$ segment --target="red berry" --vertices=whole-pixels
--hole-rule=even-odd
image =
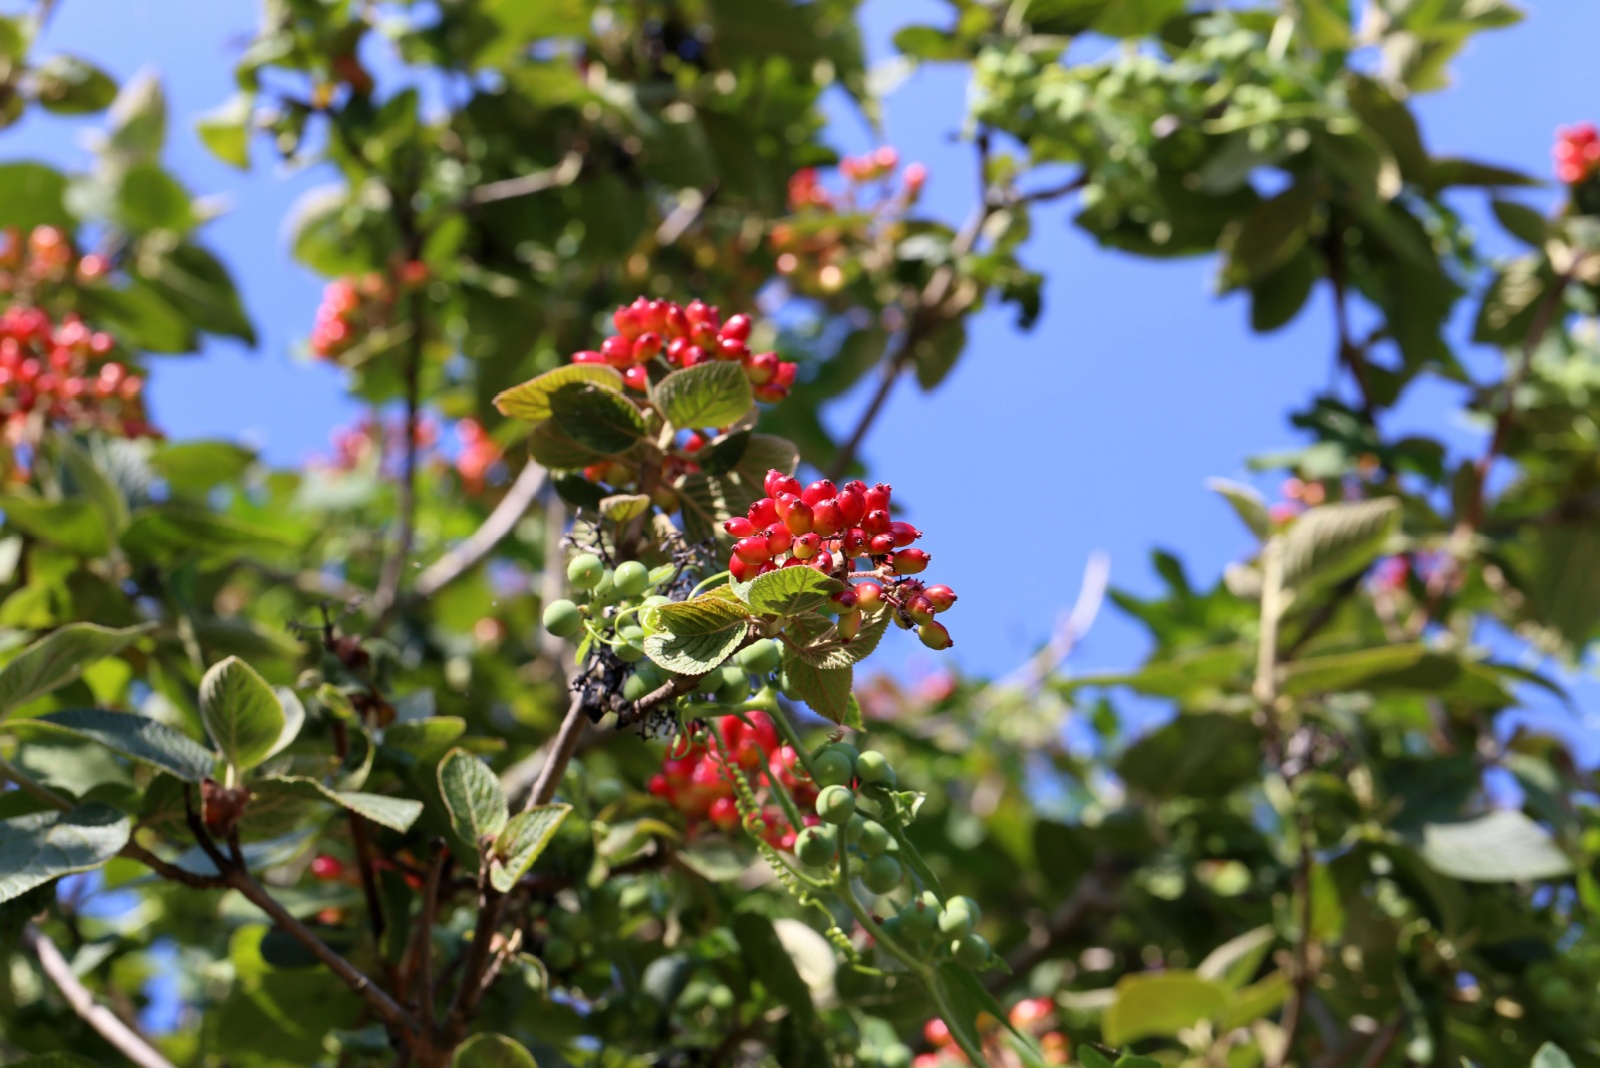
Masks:
[[[725,532],[736,539],[747,538],[756,533],[757,528],[751,520],[745,517],[734,517],[724,523]]]
[[[944,626],[936,621],[930,621],[918,627],[918,636],[924,645],[933,650],[943,650],[949,648],[953,643],[948,631]]]
[[[605,339],[600,350],[607,362],[612,366],[622,369],[632,365],[634,361],[633,352],[633,343],[628,339],[618,335],[614,335]]]
[[[853,488],[857,483],[851,483],[838,493],[835,498],[840,509],[842,525],[847,526],[855,526],[860,523],[866,511],[865,496],[861,491]]]
[[[790,551],[797,560],[811,560],[819,552],[821,540],[816,533],[804,533],[794,538]]]
[[[829,600],[843,610],[849,610],[858,606],[859,596],[854,589],[847,589],[834,593]]]
[[[923,594],[930,602],[936,612],[942,612],[948,610],[958,598],[955,592],[948,585],[934,585],[926,588]]]
[[[865,533],[858,528],[852,528],[844,533],[840,539],[840,551],[846,557],[852,559],[861,555],[867,547],[868,539]]]
[[[824,537],[832,537],[847,525],[843,521],[841,510],[836,500],[832,498],[825,498],[813,504],[813,528]]]
[[[891,485],[880,483],[865,491],[864,497],[868,511],[885,510],[889,508],[892,489]]]
[[[613,314],[613,324],[620,335],[630,339],[638,336],[643,330],[640,320],[639,310],[631,306],[624,306],[618,308]]]
[[[861,528],[869,538],[875,536],[889,533],[891,528],[891,522],[889,514],[886,510],[878,509],[869,512],[863,517]]]
[[[748,517],[755,526],[764,528],[780,520],[774,499],[769,497],[756,501],[748,511]]]
[[[748,349],[743,341],[729,338],[721,338],[717,341],[714,352],[717,359],[727,361],[742,361],[748,353]]]
[[[787,476],[778,469],[769,469],[763,480],[763,491],[770,497],[775,497],[781,490],[780,485]]]
[[[726,339],[733,339],[742,342],[749,338],[752,325],[751,320],[743,314],[736,314],[728,319],[719,332],[720,337]]]
[[[648,370],[643,365],[637,365],[624,370],[624,380],[626,385],[635,391],[644,392],[648,390],[649,384]]]
[[[854,585],[853,590],[857,597],[858,606],[868,612],[874,612],[883,605],[883,589],[879,583],[869,581]]]
[[[801,496],[803,501],[809,505],[814,505],[823,500],[835,497],[839,491],[831,481],[825,479],[813,483],[806,487]]]
[[[892,522],[889,532],[893,535],[896,548],[910,545],[921,536],[922,532],[910,524],[902,522]]]
[[[742,582],[753,576],[754,568],[735,555],[729,559],[728,569],[734,580]]]
[[[895,547],[893,535],[885,533],[876,535],[869,539],[867,550],[870,555],[877,556],[887,555],[893,551]]]
[[[935,612],[935,609],[931,601],[923,594],[916,594],[907,599],[904,607],[907,614],[914,621],[920,624],[932,623]]]
[[[794,536],[784,523],[775,523],[764,530],[768,548],[774,557],[790,550]]]
[[[919,549],[904,549],[895,553],[891,559],[891,567],[897,575],[913,575],[922,572],[927,566],[931,558],[927,552]]]
[[[831,552],[824,550],[818,552],[816,556],[810,561],[810,566],[826,574],[832,572],[834,565],[834,558]]]
[[[739,816],[736,802],[730,797],[723,797],[718,799],[711,805],[708,816],[711,822],[719,828],[725,831],[731,831],[739,824]]]
[[[784,523],[790,532],[797,535],[809,533],[813,530],[814,518],[811,507],[799,500],[794,500],[789,505],[786,511],[780,507]],[[790,498],[786,495],[778,499],[781,502]]]
[[[344,865],[336,858],[325,854],[321,854],[314,858],[310,866],[310,872],[314,878],[325,881],[340,879],[344,871]]]
[[[749,536],[738,540],[734,546],[734,552],[737,558],[750,565],[757,565],[767,562],[772,555],[765,537],[755,536]]]
[[[632,344],[632,357],[634,361],[642,363],[652,358],[662,350],[663,342],[660,334],[652,331],[641,334]]]

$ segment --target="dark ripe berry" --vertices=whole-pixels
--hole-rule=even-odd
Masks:
[[[841,785],[832,785],[823,789],[818,795],[815,805],[816,812],[824,821],[837,826],[847,824],[855,814],[855,796],[848,787]]]
[[[873,556],[882,556],[891,553],[894,549],[894,540],[891,534],[885,533],[874,536],[868,540],[867,552]]]
[[[735,538],[745,538],[755,534],[758,528],[748,517],[734,517],[724,522],[724,529],[726,533]]]
[[[748,316],[741,314],[736,314],[728,319],[722,326],[719,332],[719,337],[725,339],[733,339],[742,342],[748,339],[751,331],[752,323]]]
[[[822,550],[810,562],[810,566],[826,574],[832,572],[834,565],[834,558],[830,551]]]
[[[836,500],[832,498],[826,498],[812,504],[813,528],[824,537],[832,537],[845,527],[842,517],[842,513]]]
[[[648,372],[644,366],[634,366],[624,370],[624,381],[629,388],[639,392],[644,392],[648,390],[649,382]]]
[[[862,519],[861,528],[869,538],[889,533],[891,526],[890,514],[884,509],[876,509],[868,512]]]
[[[618,335],[614,335],[605,339],[601,347],[601,352],[609,364],[620,369],[631,366],[634,361],[633,356],[633,342],[626,338]]]
[[[726,338],[718,339],[714,352],[716,359],[727,361],[742,361],[748,354],[748,349],[743,341]]]
[[[641,594],[649,585],[649,569],[640,561],[625,561],[616,567],[613,580],[619,592],[626,597],[632,597]]]
[[[921,625],[918,629],[918,636],[924,645],[937,651],[949,648],[953,643],[948,631],[943,625],[936,621],[931,621]]]
[[[838,490],[831,481],[824,479],[811,484],[804,489],[801,495],[803,500],[809,505],[814,505],[823,500],[836,497]]]
[[[894,572],[899,575],[915,575],[925,570],[931,558],[927,552],[917,549],[903,549],[894,553],[891,562]]]
[[[894,537],[896,548],[910,545],[921,536],[922,532],[910,524],[902,522],[892,522],[890,532]]]
[[[852,559],[861,555],[865,551],[868,541],[866,534],[858,528],[851,528],[843,534],[840,540],[840,551],[844,557]]]
[[[874,751],[862,752],[856,761],[856,771],[859,778],[863,783],[882,784],[893,786],[896,781],[896,774],[886,758],[880,752]]]
[[[938,914],[936,902],[932,907],[917,898],[899,910],[898,916],[902,922],[902,929],[912,942],[920,942],[932,937],[936,930]]]
[[[777,493],[782,492],[781,484],[788,476],[778,469],[769,469],[763,480],[763,491],[769,497],[774,497]]]
[[[783,523],[774,523],[763,532],[767,542],[767,546],[774,557],[790,550],[794,536]]]
[[[769,497],[758,500],[749,508],[748,517],[753,525],[759,528],[765,528],[780,521],[774,499]]]
[[[853,589],[857,596],[859,608],[869,613],[877,611],[883,605],[883,589],[879,583],[869,581],[854,585]]]
[[[956,962],[968,968],[977,969],[982,968],[989,963],[992,953],[990,945],[981,935],[968,934],[952,942],[951,950],[952,955]]]
[[[811,507],[802,501],[792,501],[785,512],[780,506],[785,525],[792,534],[799,535],[812,532],[814,525],[814,519]],[[788,495],[780,499],[780,502],[786,500]]]
[[[835,499],[839,505],[842,525],[847,526],[854,526],[860,523],[867,509],[864,495],[859,491],[853,490],[848,487],[837,494]]]
[[[851,609],[842,614],[836,624],[836,630],[839,637],[845,641],[850,641],[859,633],[863,623],[864,616],[860,609]]]
[[[682,350],[679,360],[682,367],[686,368],[696,366],[707,361],[709,357],[703,347],[692,344],[687,346]]]
[[[665,334],[675,339],[681,338],[689,332],[690,324],[684,310],[675,304],[668,304],[662,328]]]
[[[821,541],[820,537],[814,533],[806,533],[794,538],[790,550],[795,558],[802,561],[809,560],[816,556],[819,550]]]
[[[734,552],[737,558],[750,565],[758,565],[766,562],[772,557],[766,538],[762,536],[752,536],[740,539],[734,544]]]
[[[796,477],[790,476],[782,476],[775,484],[775,490],[771,495],[775,497],[785,494],[790,494],[800,498],[802,494],[801,485]]]
[[[868,511],[885,510],[889,509],[892,487],[887,484],[879,483],[864,492],[866,507]]]
[[[899,861],[891,855],[881,855],[875,857],[867,863],[862,874],[862,883],[875,894],[888,894],[899,886],[903,877],[903,872]],[[985,952],[983,960],[987,961],[987,944],[984,945]]]
[[[922,593],[932,605],[935,612],[942,612],[948,610],[958,598],[956,594],[949,586],[941,584],[927,587]]]
[[[820,787],[848,784],[854,777],[854,763],[848,754],[840,750],[828,749],[819,754],[812,762],[815,782]]]
[[[930,600],[924,594],[917,594],[907,599],[904,606],[906,613],[916,622],[920,624],[932,623],[935,612],[934,608]]]
[[[632,349],[632,356],[635,362],[645,362],[657,355],[662,350],[663,344],[661,335],[653,331],[642,333],[634,342]]]

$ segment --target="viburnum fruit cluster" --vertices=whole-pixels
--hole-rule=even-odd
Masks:
[[[744,581],[781,567],[806,566],[853,585],[833,596],[840,613],[839,634],[848,640],[869,619],[886,610],[902,628],[916,627],[923,643],[933,649],[946,649],[953,643],[947,629],[933,617],[952,607],[958,596],[946,585],[928,585],[916,578],[932,559],[926,551],[910,546],[923,535],[915,526],[892,518],[892,487],[881,483],[870,487],[858,480],[839,487],[826,478],[804,487],[797,479],[774,468],[764,479],[766,496],[755,502],[744,517],[735,517],[724,522],[725,533],[735,539],[728,567],[735,580]]]
[[[1600,170],[1600,131],[1594,123],[1586,122],[1558,129],[1554,153],[1557,177],[1565,184],[1578,185]]]
[[[824,187],[815,168],[800,169],[791,178],[787,189],[792,218],[774,225],[769,236],[778,271],[798,290],[827,295],[838,291],[847,281],[846,271],[871,266],[873,257],[862,252],[876,237],[897,238],[904,215],[919,198],[928,178],[927,168],[918,162],[905,166],[897,189],[890,180],[899,164],[899,153],[888,145],[869,154],[842,159],[838,167],[847,184],[839,194]],[[878,187],[876,198],[867,197],[868,187]]]
[[[309,344],[313,356],[333,362],[348,353],[365,337],[390,325],[397,289],[383,273],[371,272],[359,277],[342,277],[327,284],[316,312]],[[396,273],[401,288],[410,289],[423,285],[428,279],[428,268],[419,261],[409,261],[401,266]]]
[[[478,420],[469,417],[458,421],[455,431],[461,446],[454,465],[467,493],[474,496],[484,489],[488,474],[501,455],[501,450]]]
[[[709,361],[737,361],[743,366],[756,400],[769,403],[783,400],[794,383],[797,365],[780,359],[776,352],[753,352],[748,345],[753,323],[749,317],[739,313],[723,321],[717,308],[696,300],[685,306],[662,300],[649,300],[641,296],[612,315],[617,333],[604,339],[598,351],[586,350],[575,353],[570,361],[577,364],[606,364],[622,372],[627,386],[642,393],[649,387],[651,367],[664,371],[691,367]]]
[[[67,235],[58,228],[48,225],[31,228],[25,241],[17,228],[7,228],[0,240],[0,293],[25,297],[35,291],[41,284],[88,283],[102,278],[108,273],[110,265],[106,257],[93,252],[79,257]]]
[[[1026,998],[1014,1005],[1008,1015],[1010,1026],[1036,1040],[1045,1065],[1065,1065],[1070,1063],[1070,1043],[1066,1035],[1056,1028],[1057,1016],[1055,1003],[1049,997]],[[924,1038],[935,1050],[917,1056],[911,1068],[950,1068],[957,1065],[971,1065],[971,1060],[958,1048],[946,1022],[936,1017],[926,1023],[923,1030]],[[999,1022],[985,1013],[978,1020],[978,1029],[983,1040],[985,1057],[992,1068],[1013,1068],[1024,1063],[1004,1042]]]
[[[93,330],[72,313],[57,323],[41,308],[15,303],[0,314],[0,414],[7,444],[14,445],[35,441],[45,427],[52,424],[78,430],[96,430],[118,437],[140,437],[152,434],[143,403],[143,379],[118,361],[107,359],[115,347],[111,335]]]
[[[732,715],[715,718],[715,735],[708,729],[665,754],[660,772],[649,779],[648,790],[684,815],[690,837],[710,826],[727,833],[738,829],[741,820],[732,765],[737,766],[761,803],[759,836],[772,847],[792,852],[799,831],[789,823],[772,793],[782,789],[797,807],[808,810],[815,802],[817,789],[799,766],[796,751],[781,743],[776,729],[764,712],[751,712],[744,718]],[[821,820],[813,815],[803,817],[804,826],[818,826]]]

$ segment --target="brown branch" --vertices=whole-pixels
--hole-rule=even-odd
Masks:
[[[553,798],[561,778],[589,724],[589,720],[584,707],[584,696],[581,690],[574,693],[567,712],[554,739],[525,804],[525,810],[547,803]]]
[[[433,929],[436,923],[440,889],[444,871],[451,859],[450,851],[441,839],[433,842],[433,853],[424,887],[421,913],[409,952],[411,959],[407,969],[412,973],[413,1000],[417,1003],[422,1025],[425,1030],[431,1030],[434,1024],[436,994],[432,966],[433,947],[432,943]]]
[[[488,183],[476,187],[467,194],[467,204],[478,205],[525,196],[572,184],[582,172],[583,156],[577,152],[570,152],[554,167],[529,174]]]
[[[1292,877],[1293,890],[1299,895],[1300,912],[1293,949],[1293,971],[1290,995],[1285,1007],[1281,1027],[1283,1034],[1281,1051],[1268,1063],[1274,1068],[1284,1068],[1292,1055],[1292,1048],[1305,1013],[1313,976],[1311,950],[1313,913],[1311,875],[1313,861],[1310,840],[1310,821],[1302,810],[1297,807],[1296,814],[1299,841],[1296,867]]]
[[[487,858],[479,875],[479,913],[472,940],[465,955],[460,980],[445,1021],[440,1029],[440,1045],[447,1049],[452,1048],[461,1040],[487,989],[484,979],[491,966],[498,922],[505,898],[489,881]]]
[[[175,1066],[110,1009],[98,1003],[92,994],[79,980],[55,943],[30,921],[22,931],[22,944],[36,956],[43,971],[77,1015],[128,1060],[141,1068],[175,1068]]]
[[[515,527],[544,486],[547,472],[542,467],[530,460],[482,525],[467,538],[448,551],[419,575],[414,588],[417,597],[429,597],[456,580],[483,560]]]
[[[396,603],[414,541],[417,498],[416,487],[419,448],[417,438],[420,410],[420,382],[424,353],[421,295],[412,293],[409,301],[413,328],[407,351],[405,371],[405,414],[403,467],[399,484],[399,530],[393,551],[385,560],[373,601],[379,629]]]

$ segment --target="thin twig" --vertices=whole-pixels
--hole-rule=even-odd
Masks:
[[[412,946],[414,958],[414,990],[421,992],[413,996],[418,1005],[423,1029],[432,1030],[435,1018],[435,992],[432,967],[433,947],[432,943],[433,929],[436,923],[439,894],[444,871],[451,858],[450,852],[441,839],[433,843],[433,854],[425,882],[421,913]]]
[[[56,987],[73,1011],[126,1058],[140,1068],[176,1068],[173,1064],[108,1008],[98,1003],[92,994],[79,980],[55,943],[32,922],[23,927],[22,944],[36,956],[44,973]]]
[[[1028,661],[993,685],[995,689],[1018,688],[1036,690],[1069,656],[1090,630],[1102,606],[1110,575],[1110,557],[1098,551],[1091,554],[1086,564],[1078,596],[1071,611],[1061,619],[1049,642]]]
[[[570,152],[554,167],[529,174],[479,185],[471,190],[467,197],[468,204],[478,205],[525,196],[568,185],[577,179],[582,170],[583,160],[581,153]]]
[[[385,560],[373,603],[380,627],[396,603],[414,542],[417,499],[416,487],[419,447],[417,439],[420,413],[420,381],[424,356],[424,336],[421,294],[413,292],[409,298],[412,326],[405,367],[405,413],[403,465],[399,486],[399,530],[393,552]]]
[[[552,743],[524,807],[528,809],[547,803],[553,798],[561,778],[590,722],[584,707],[583,693],[579,691],[574,693],[568,710]]]
[[[544,486],[547,474],[545,469],[530,460],[482,525],[467,538],[448,551],[419,575],[414,587],[417,597],[429,597],[456,580],[483,560],[515,527]]]

